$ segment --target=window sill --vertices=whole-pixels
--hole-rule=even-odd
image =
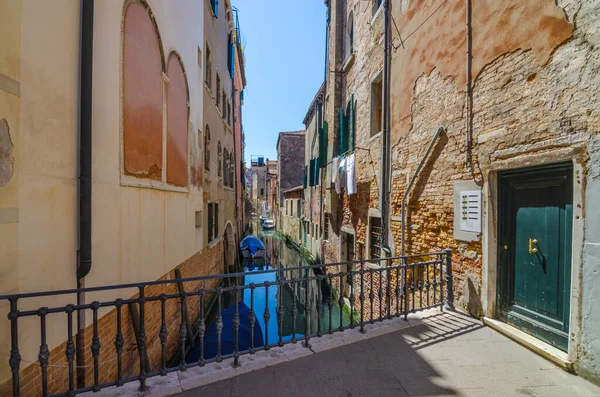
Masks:
[[[221,239],[222,238],[218,237],[212,240],[212,241],[208,243],[207,248],[211,249],[211,248],[215,247],[220,241]]]
[[[120,182],[121,186],[133,187],[153,189],[172,192],[181,193],[189,193],[189,189],[186,187],[181,187],[173,186],[161,181],[157,181],[148,179],[142,179],[126,175],[121,175]]]
[[[231,191],[229,192],[234,192],[234,189],[230,187],[224,186],[224,188],[223,186],[224,190]]]
[[[355,52],[353,51],[348,57],[348,58],[343,65],[342,70],[343,72],[347,72],[348,69],[353,65],[355,58]]]
[[[381,137],[382,133],[382,131],[379,131],[379,132],[372,136],[368,139],[368,142],[371,142]]]
[[[214,97],[212,93],[212,91],[207,82],[205,80],[204,82],[204,86],[208,93],[210,97],[210,98],[214,99]]]

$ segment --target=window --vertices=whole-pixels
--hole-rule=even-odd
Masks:
[[[217,154],[218,158],[218,177],[221,178],[222,176],[222,148],[221,143],[222,142],[218,141],[218,149]]]
[[[296,215],[299,219],[301,216],[301,201],[299,198],[297,201],[297,215]]]
[[[210,2],[212,12],[215,18],[218,18],[218,7],[219,1],[217,0],[209,0]]]
[[[354,12],[350,11],[347,22],[346,30],[345,45],[345,59],[348,59],[354,51],[353,44],[354,46],[354,34],[353,17],[353,13]]]
[[[202,58],[203,60],[202,51],[201,49],[198,45],[198,65],[201,69],[202,67]]]
[[[214,238],[218,238],[219,236],[219,204],[215,203],[214,204]]]
[[[166,88],[167,100],[167,116],[166,165],[166,178],[168,184],[176,186],[184,187],[188,185],[188,101],[186,76],[181,62],[177,54],[172,52],[167,67],[167,74],[169,81]]]
[[[228,48],[228,68],[230,73],[230,77],[234,79],[234,64],[235,66],[234,57],[234,42],[232,33],[230,31],[228,38],[228,44],[226,48]]]
[[[221,101],[221,80],[219,75],[217,72],[216,83],[216,95],[215,99],[217,107],[220,109]]]
[[[373,0],[373,7],[372,12],[374,16],[378,10],[383,2],[383,0]]]
[[[223,167],[224,185],[228,187],[229,187],[229,157],[228,150],[224,149],[223,155],[222,157]]]
[[[231,127],[231,104],[228,100],[227,107],[227,122]]]
[[[375,136],[377,134],[382,131],[383,123],[383,108],[382,104],[383,100],[383,94],[381,72],[371,84],[371,129],[370,133],[371,137]]]
[[[355,146],[354,140],[355,136],[355,102],[352,94],[345,110],[342,108],[339,109],[339,154],[344,154],[350,151],[353,151]]]
[[[205,76],[205,82],[209,89],[210,90],[212,90],[212,56],[211,51],[207,42],[206,47],[206,58],[205,63],[206,67]]]
[[[234,187],[235,177],[235,166],[234,161],[233,154],[231,151],[229,155],[230,157],[230,162],[229,160],[230,168],[230,177],[229,179],[230,183],[230,187],[233,188]]]
[[[207,226],[208,236],[207,241],[210,242],[214,239],[214,207],[213,203],[208,203],[208,208],[207,212],[208,216],[208,222]]]
[[[122,116],[123,127],[122,168],[123,176],[150,180],[181,187],[188,186],[188,89],[185,69],[180,57],[176,51],[171,51],[166,60],[151,9],[137,2],[130,2],[125,10],[122,62],[123,79]],[[153,184],[146,187],[157,186]]]
[[[382,233],[381,218],[370,217],[370,258],[375,259],[381,258],[381,243]]]
[[[205,170],[210,170],[210,141],[211,139],[210,134],[210,130],[208,125],[206,125],[205,129],[204,146],[205,166]]]
[[[323,235],[324,240],[329,240],[329,214],[325,212],[324,216]]]
[[[227,103],[227,99],[226,94],[224,89],[223,87],[222,96],[222,115],[223,119],[226,119]]]
[[[260,196],[264,196],[264,188],[260,188]]]

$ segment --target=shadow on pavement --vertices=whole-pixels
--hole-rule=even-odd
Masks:
[[[177,397],[189,397],[199,395],[222,396],[417,396],[460,395],[456,390],[439,384],[445,378],[415,351],[419,349],[472,332],[484,327],[480,322],[469,317],[455,314],[440,313],[421,320],[415,320],[421,323],[409,328],[364,340],[245,374],[182,393]]]

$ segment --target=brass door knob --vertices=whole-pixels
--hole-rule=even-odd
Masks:
[[[530,237],[529,242],[529,253],[532,254],[537,252],[539,250],[536,248],[532,246],[538,244],[538,240],[536,239],[531,239]]]

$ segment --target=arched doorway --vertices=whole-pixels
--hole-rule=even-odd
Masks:
[[[235,264],[236,250],[235,233],[231,222],[227,222],[225,229],[224,237],[225,259],[225,265],[226,269],[229,269]]]

